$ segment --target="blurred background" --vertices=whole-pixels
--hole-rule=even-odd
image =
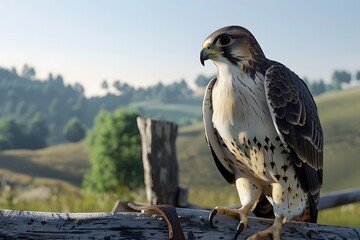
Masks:
[[[217,71],[209,61],[204,68],[200,63],[199,56],[203,40],[211,33],[221,27],[229,25],[240,25],[249,29],[256,37],[267,57],[283,63],[298,74],[308,85],[317,103],[325,137],[324,176],[323,193],[359,187],[360,121],[360,2],[355,0],[343,2],[329,0],[313,1],[193,1],[90,1],[0,0],[1,11],[0,32],[0,208],[9,209],[70,212],[110,211],[116,199],[145,201],[140,139],[135,119],[139,116],[175,122],[180,126],[177,142],[177,154],[180,170],[180,182],[189,188],[189,202],[211,208],[217,205],[237,205],[239,201],[235,189],[227,184],[216,168],[204,139],[201,111],[201,104],[205,86]],[[339,208],[321,211],[319,223],[359,226],[360,204],[351,204]]]

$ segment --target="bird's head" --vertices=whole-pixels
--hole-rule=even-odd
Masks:
[[[251,61],[256,61],[259,59],[265,58],[264,54],[255,38],[251,33],[251,32],[244,28],[239,26],[229,26],[220,29],[216,31],[207,37],[203,44],[203,48],[200,54],[200,60],[203,66],[206,60],[211,59],[215,64],[220,63],[224,63],[237,65],[249,63]]]

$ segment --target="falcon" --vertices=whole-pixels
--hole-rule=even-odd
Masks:
[[[209,59],[213,61],[217,68],[217,76],[210,81],[206,89],[203,104],[203,115],[206,139],[216,164],[223,177],[231,184],[235,184],[240,199],[241,209],[232,209],[218,206],[209,214],[210,225],[217,214],[222,214],[239,217],[240,221],[235,234],[235,240],[247,225],[249,212],[253,211],[258,217],[273,217],[274,221],[272,226],[249,237],[248,239],[260,239],[271,236],[275,239],[280,239],[280,233],[283,223],[289,220],[316,222],[317,218],[319,197],[323,173],[323,135],[316,105],[310,92],[305,83],[293,72],[281,63],[266,58],[259,44],[251,32],[241,26],[229,26],[220,29],[211,34],[204,42],[200,55],[202,65]]]

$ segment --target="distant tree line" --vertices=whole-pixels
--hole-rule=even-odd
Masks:
[[[92,128],[96,115],[102,110],[112,112],[119,108],[126,108],[133,107],[133,103],[140,102],[177,103],[183,104],[187,103],[199,104],[199,112],[202,96],[196,95],[184,79],[166,85],[160,82],[152,86],[136,88],[123,81],[117,80],[111,84],[104,79],[100,87],[106,91],[106,95],[87,98],[84,94],[84,88],[80,83],[70,84],[65,84],[61,75],[54,75],[50,73],[46,79],[37,79],[36,70],[26,64],[20,72],[14,68],[10,69],[0,68],[0,115],[0,150],[16,148],[22,148],[35,149],[68,141],[73,142],[83,139],[87,131]],[[335,71],[329,84],[322,80],[312,81],[303,78],[313,95],[319,95],[325,92],[338,90],[350,82],[352,78],[350,73],[345,71]],[[194,82],[198,88],[204,88],[212,78],[200,74]],[[149,112],[141,107],[137,107],[138,112],[146,117]],[[355,79],[360,81],[360,70],[355,75]],[[166,114],[160,118],[166,120]]]
[[[28,125],[25,125],[19,122],[13,117],[8,117],[0,119],[0,150],[20,148],[25,149],[35,149],[42,148],[47,146],[46,139],[49,133],[47,123],[40,113],[38,113],[30,120]]]
[[[320,95],[327,92],[340,90],[345,86],[349,84],[352,80],[353,79],[351,73],[346,71],[342,71],[336,70],[333,74],[330,82],[328,83],[321,79],[316,81],[310,81],[306,78],[303,79],[304,81],[307,85],[309,89],[314,96]],[[360,71],[357,71],[355,75],[354,80],[359,82],[360,84]]]
[[[64,85],[63,79],[60,75],[54,76],[50,73],[48,78],[41,81],[36,78],[36,72],[33,67],[25,66],[19,75],[15,67],[11,70],[0,68],[0,103],[0,118],[12,118],[21,125],[23,129],[32,129],[32,120],[38,116],[42,118],[47,130],[47,134],[42,135],[45,145],[50,144],[52,145],[66,140],[62,133],[63,128],[70,118],[75,117],[81,120],[86,126],[90,126],[90,122],[86,120],[87,116],[85,110],[87,107],[87,100],[83,94],[83,88],[80,84],[70,85]],[[16,145],[15,148],[25,147]]]
[[[123,83],[119,80],[114,81],[112,85],[116,92],[111,93],[110,89],[110,85],[108,84],[107,80],[103,80],[101,84],[101,88],[107,92],[107,95],[118,97],[121,97],[123,103],[126,103],[151,100],[158,100],[162,102],[173,103],[177,103],[189,99],[193,98],[193,91],[186,83],[185,79],[181,79],[180,81],[176,82],[166,85],[160,82],[153,86],[150,86],[146,88],[142,87],[136,88],[131,86],[127,83]]]
[[[22,70],[18,72],[15,68],[10,69],[0,68],[0,112],[0,121],[6,122],[12,120],[16,126],[13,130],[0,130],[0,138],[2,143],[0,149],[19,148],[30,148],[34,149],[69,141],[76,141],[81,139],[86,135],[86,131],[92,127],[95,117],[101,109],[107,110],[111,112],[118,108],[127,108],[130,103],[150,100],[169,103],[177,103],[187,101],[193,99],[193,90],[189,87],[184,79],[167,85],[161,83],[145,88],[136,88],[118,80],[113,83],[114,90],[112,93],[106,80],[101,85],[102,88],[108,90],[106,96],[86,98],[84,94],[84,88],[80,83],[71,84],[65,84],[61,75],[54,75],[50,73],[46,79],[38,79],[36,76],[36,70],[32,67],[25,65]],[[24,138],[23,142],[28,142],[30,138],[24,136],[33,128],[32,121],[36,116],[41,116],[46,129],[46,134],[42,133],[39,137],[43,138],[43,143],[35,146],[24,144],[10,137],[10,131],[19,138]],[[19,128],[23,134],[17,134],[15,130]]]

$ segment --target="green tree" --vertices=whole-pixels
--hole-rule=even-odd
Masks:
[[[195,80],[195,84],[199,87],[205,87],[207,86],[209,82],[212,78],[207,77],[201,74],[201,75],[198,76]]]
[[[326,91],[326,87],[323,80],[319,80],[321,81],[316,81],[310,86],[312,86],[311,89],[312,94],[315,96],[319,95],[325,92]]]
[[[63,129],[63,134],[66,139],[70,142],[77,142],[81,140],[85,137],[86,133],[86,129],[83,124],[82,125],[80,121],[78,118],[74,117],[73,117],[66,123]]]
[[[115,191],[121,187],[126,187],[133,189],[140,186],[143,182],[143,169],[141,159],[141,152],[140,137],[136,122],[137,113],[127,110],[120,109],[112,113],[103,110],[100,111],[96,118],[95,124],[87,138],[90,149],[90,154],[91,168],[85,176],[84,183],[84,187],[93,191],[100,192]]]
[[[113,83],[113,87],[120,93],[122,92],[122,83],[118,80],[117,80]]]
[[[360,80],[360,71],[357,71],[356,76],[356,78],[359,82]]]
[[[305,84],[306,84],[310,91],[310,85],[311,85],[307,77],[303,77],[302,79]]]
[[[78,93],[84,94],[85,90],[83,86],[81,84],[77,83],[75,83],[73,87],[75,91],[80,92]]]
[[[42,115],[41,113],[37,113],[32,119],[29,126],[27,140],[27,148],[34,149],[38,149],[43,148],[47,146],[47,138],[49,134],[49,130],[48,125],[45,119]]]
[[[6,136],[0,134],[0,150],[13,149],[14,149],[14,147],[12,143],[10,141]]]
[[[0,120],[0,133],[1,143],[0,150],[9,149],[13,149],[26,148],[26,135],[24,126],[17,121],[13,118],[9,117],[10,118],[5,118]]]
[[[341,71],[335,70],[332,77],[332,81],[335,89],[341,89],[341,85],[344,83],[349,83],[351,80],[351,74],[345,71]]]
[[[101,84],[101,88],[107,92],[109,91],[109,86],[107,80],[103,80]]]
[[[155,85],[150,88],[151,96],[152,99],[158,99],[162,100],[166,98],[166,90],[164,85],[160,82],[159,83]]]
[[[22,76],[29,79],[33,79],[35,77],[36,73],[34,68],[33,67],[29,67],[26,63],[23,67],[22,74]]]
[[[181,94],[181,99],[190,99],[193,95],[193,90],[190,88],[188,86],[185,80],[186,79],[182,79],[178,85],[179,85]]]

